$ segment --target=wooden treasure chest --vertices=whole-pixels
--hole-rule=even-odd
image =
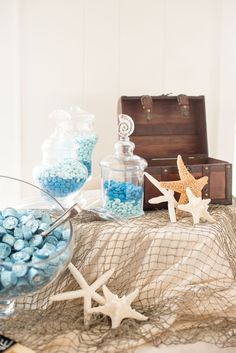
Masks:
[[[203,188],[202,193],[203,198],[211,198],[211,203],[228,205],[232,203],[232,164],[208,156],[208,148],[206,122],[205,103],[204,96],[187,96],[182,94],[178,96],[163,95],[159,96],[122,96],[119,101],[119,105],[118,109],[119,113],[130,115],[133,119],[135,124],[135,129],[133,133],[130,137],[131,141],[135,143],[135,153],[147,160],[148,164],[146,171],[156,178],[159,181],[169,181],[180,180],[176,163],[177,155],[181,155],[188,169],[196,179],[204,176],[208,176],[208,184]],[[147,202],[151,198],[161,194],[146,177],[144,183],[144,209],[147,210],[163,207],[165,205],[152,205]],[[178,200],[179,195],[175,194]]]

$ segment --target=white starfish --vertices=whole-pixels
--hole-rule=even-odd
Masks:
[[[186,188],[186,193],[188,197],[189,201],[189,203],[188,204],[178,205],[178,207],[180,210],[188,212],[192,214],[194,224],[199,223],[200,219],[202,219],[208,221],[212,223],[215,222],[214,218],[209,214],[208,209],[211,199],[202,199],[201,197],[197,197],[194,195],[189,187]]]
[[[110,317],[112,322],[112,328],[116,328],[120,325],[121,321],[125,318],[131,318],[143,321],[148,319],[147,317],[141,314],[134,309],[131,308],[131,304],[138,295],[140,291],[137,289],[133,292],[126,296],[120,298],[116,295],[111,292],[104,284],[103,286],[103,291],[105,299],[105,305],[92,308],[90,312],[95,313],[102,313]]]
[[[168,204],[168,211],[171,223],[172,222],[176,222],[176,216],[175,209],[177,206],[177,202],[175,198],[174,197],[174,191],[172,190],[168,190],[164,188],[161,187],[159,181],[157,180],[148,173],[146,172],[144,172],[144,174],[149,180],[163,195],[163,196],[154,197],[148,201],[151,204],[156,204],[164,202],[167,202]]]
[[[96,280],[93,284],[89,285],[84,278],[78,269],[71,263],[67,266],[75,279],[82,289],[71,291],[66,292],[54,295],[50,297],[50,301],[55,301],[70,300],[79,298],[84,297],[84,323],[87,328],[89,324],[90,312],[92,299],[96,301],[96,302],[100,304],[104,304],[105,302],[104,298],[96,292],[97,289],[107,282],[114,272],[114,268],[109,270]]]

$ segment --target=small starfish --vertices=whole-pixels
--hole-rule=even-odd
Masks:
[[[100,304],[104,304],[105,302],[104,298],[96,292],[97,289],[107,282],[114,272],[114,268],[109,270],[96,280],[93,284],[89,285],[84,278],[78,269],[71,263],[67,266],[75,279],[82,289],[78,290],[70,291],[54,295],[50,297],[50,301],[55,301],[70,300],[79,298],[84,297],[84,323],[87,328],[89,324],[90,312],[92,299],[96,301],[96,302]]]
[[[131,304],[138,295],[140,291],[137,289],[133,292],[126,296],[120,298],[116,295],[111,292],[104,284],[103,287],[103,291],[105,299],[105,305],[92,308],[90,312],[95,313],[102,313],[110,317],[112,322],[112,328],[116,328],[120,325],[121,321],[125,318],[132,318],[138,320],[144,321],[148,319],[147,317],[141,314],[134,309],[131,308]]]
[[[201,192],[204,186],[207,184],[208,178],[207,176],[202,177],[198,179],[195,179],[188,170],[185,165],[181,156],[179,154],[177,158],[177,163],[178,171],[180,176],[180,180],[178,181],[164,182],[160,182],[161,187],[173,190],[181,194],[179,199],[178,204],[185,204],[189,201],[188,200],[186,193],[186,188],[189,187],[196,197],[200,197],[201,196]]]
[[[168,190],[160,186],[160,182],[150,175],[149,173],[145,172],[144,173],[144,174],[149,180],[163,195],[163,196],[154,197],[148,201],[150,204],[156,204],[164,202],[167,202],[168,204],[168,211],[171,223],[172,222],[176,222],[176,218],[175,209],[177,205],[177,202],[174,197],[174,191],[172,190]]]
[[[192,192],[189,186],[186,190],[187,195],[190,202],[184,205],[177,205],[180,210],[188,212],[192,214],[194,224],[199,223],[200,219],[202,219],[208,221],[212,223],[215,222],[214,218],[210,215],[208,211],[207,211],[209,206],[208,206],[211,200],[209,199],[201,199],[201,197],[196,197]]]

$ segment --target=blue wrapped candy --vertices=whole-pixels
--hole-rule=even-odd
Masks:
[[[37,247],[39,247],[43,242],[43,237],[39,234],[35,234],[30,240],[29,242],[30,246]]]
[[[23,249],[24,247],[25,249],[26,243],[23,239],[17,239],[14,244],[14,249],[17,251],[19,251]]]
[[[24,249],[23,249],[20,251],[16,252],[11,255],[11,259],[15,262],[28,262],[26,261],[30,260],[30,255],[28,253],[24,252]]]
[[[44,238],[40,233],[47,228],[52,221],[50,214],[46,211],[29,210],[24,212],[15,210],[12,208],[7,208],[0,214],[3,218],[3,223],[0,227],[0,295],[1,297],[1,292],[14,296],[19,292],[33,292],[43,284],[48,282],[56,274],[58,270],[69,258],[69,254],[66,248],[70,238],[70,231],[67,237],[63,226],[57,228],[48,236]],[[56,257],[55,255],[60,251],[61,253]]]
[[[26,225],[23,225],[22,228],[23,238],[26,240],[30,240],[32,237],[32,232],[31,228]]]
[[[35,257],[39,260],[37,261],[48,258],[49,257],[51,253],[48,249],[42,248],[43,249],[39,249],[35,251],[34,256]]]
[[[28,279],[31,284],[36,285],[40,284],[45,279],[45,275],[43,270],[40,270],[32,267],[29,271],[28,275]]]
[[[45,240],[45,243],[49,243],[55,246],[57,246],[58,240],[55,236],[51,235],[48,235]]]
[[[24,262],[20,263],[22,262],[17,262],[12,265],[12,270],[14,274],[15,272],[16,277],[24,277],[26,274],[28,270],[28,269],[27,265]]]
[[[31,220],[27,221],[25,225],[30,229],[32,233],[34,233],[38,230],[39,226],[39,221],[35,219],[29,219]]]
[[[50,252],[51,253],[55,253],[57,249],[57,245],[56,247],[54,244],[47,242],[46,241],[43,247],[43,249]]]
[[[53,232],[53,236],[56,237],[57,240],[60,240],[64,231],[63,230],[61,227],[57,227]]]
[[[14,237],[17,239],[23,239],[24,238],[22,228],[18,227],[17,226],[14,230]],[[5,228],[4,229],[6,232]]]
[[[4,288],[8,288],[12,286],[16,285],[17,281],[17,277],[15,273],[16,272],[6,270],[2,270],[0,276],[1,284]]]
[[[17,211],[18,210],[16,210],[13,208],[10,207],[5,209],[1,212],[2,217],[5,218],[6,218],[10,216],[17,218],[19,217],[19,215]]]
[[[11,253],[11,246],[8,244],[4,243],[0,243],[0,259],[4,259],[8,257]]]
[[[3,225],[4,228],[8,230],[12,230],[16,228],[18,224],[18,219],[14,216],[10,216],[6,218],[5,218],[2,225]]]
[[[0,226],[0,236],[5,235],[7,233],[6,229],[2,226]]]
[[[2,242],[8,244],[12,247],[14,244],[16,240],[15,237],[10,234],[5,234],[2,238]]]

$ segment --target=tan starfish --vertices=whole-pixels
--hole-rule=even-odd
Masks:
[[[188,198],[186,192],[186,188],[189,187],[193,194],[197,197],[201,197],[201,193],[203,188],[207,183],[208,181],[208,177],[206,176],[196,179],[191,174],[186,167],[181,156],[179,155],[178,154],[177,161],[177,165],[180,178],[180,181],[160,182],[160,186],[163,188],[170,189],[180,193],[180,197],[178,203],[179,205],[188,203]]]

